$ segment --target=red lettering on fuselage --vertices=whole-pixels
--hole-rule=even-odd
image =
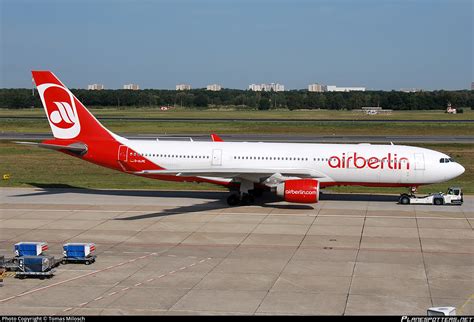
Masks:
[[[389,153],[385,156],[381,158],[373,157],[368,157],[368,158],[358,155],[356,151],[350,155],[346,155],[346,153],[342,153],[342,156],[332,156],[329,158],[328,165],[332,168],[353,168],[360,169],[364,168],[377,169],[405,170],[410,170],[410,164],[408,158],[404,157],[399,158],[395,152],[395,154]]]

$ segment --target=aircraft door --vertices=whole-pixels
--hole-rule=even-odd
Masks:
[[[220,149],[214,149],[212,153],[212,166],[221,166],[222,164],[222,150]]]
[[[119,146],[118,155],[118,161],[127,162],[128,160],[128,147],[124,145],[120,145],[122,146]]]
[[[425,167],[424,154],[420,153],[415,153],[414,156],[415,166],[415,170],[425,170]]]
[[[414,172],[413,170],[414,176],[414,182],[419,183],[423,182],[424,178],[425,166],[424,154],[420,153],[415,153],[414,156]]]

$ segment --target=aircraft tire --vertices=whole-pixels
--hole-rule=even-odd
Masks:
[[[241,202],[244,205],[253,204],[255,200],[253,196],[249,194],[243,194]]]
[[[240,202],[240,198],[238,194],[234,193],[231,193],[227,199],[227,202],[229,206],[237,206]]]

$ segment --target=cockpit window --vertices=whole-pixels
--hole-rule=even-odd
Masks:
[[[454,159],[450,158],[449,159],[450,162],[455,162]]]
[[[454,162],[454,160],[450,158],[441,158],[439,162],[441,163],[445,163]]]

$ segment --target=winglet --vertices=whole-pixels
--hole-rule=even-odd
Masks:
[[[223,140],[216,134],[211,134],[211,138],[213,142],[223,142]]]

